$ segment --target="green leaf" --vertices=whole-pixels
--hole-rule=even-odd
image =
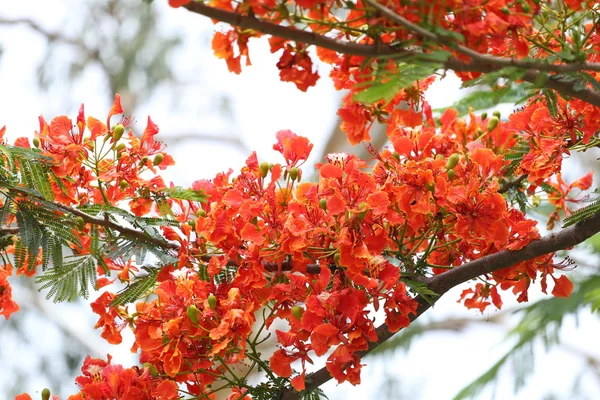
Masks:
[[[574,213],[564,220],[563,228],[573,225],[579,222],[589,218],[595,215],[600,212],[600,199],[598,199],[589,205],[574,212]]]
[[[96,289],[96,261],[93,255],[86,255],[84,256],[72,256],[66,258],[67,262],[61,267],[55,266],[47,271],[44,275],[40,276],[36,279],[36,283],[41,285],[39,290],[49,289],[46,299],[53,298],[53,302],[74,301],[79,296],[87,298],[89,294],[89,284]]]
[[[160,268],[155,268],[143,267],[141,268],[148,273],[144,276],[138,277],[125,288],[118,293],[111,303],[112,306],[122,305],[133,302],[146,295],[154,287]]]
[[[488,109],[496,106],[502,103],[512,103],[516,104],[518,100],[522,99],[525,93],[525,91],[521,85],[509,85],[511,84],[500,87],[496,87],[491,90],[481,90],[468,94],[461,98],[458,102],[454,103],[451,107],[457,110],[460,116],[468,115],[470,108],[474,111]],[[436,109],[435,112],[442,112],[446,110],[446,108],[442,109]]]
[[[424,79],[434,74],[441,65],[415,62],[412,64],[399,63],[397,73],[391,74],[386,72],[377,77],[374,83],[367,83],[372,85],[354,95],[354,100],[366,104],[371,104],[381,100],[389,101],[401,90],[412,85],[417,81]],[[357,85],[357,87],[366,86],[364,85]]]
[[[199,190],[186,189],[182,187],[171,187],[162,190],[161,194],[165,194],[168,197],[174,199],[187,200],[192,201],[205,202],[207,198],[203,191]]]

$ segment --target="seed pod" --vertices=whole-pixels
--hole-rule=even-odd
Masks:
[[[447,161],[446,165],[446,169],[448,170],[452,170],[458,163],[460,159],[460,155],[456,153],[455,153],[451,155]]]
[[[217,301],[216,295],[215,297],[214,294],[210,294],[207,299],[208,304],[211,309],[214,310],[216,309]]]
[[[325,198],[321,198],[323,199],[320,199],[319,204],[320,208],[326,211],[327,209],[327,200]]]
[[[289,172],[290,179],[293,181],[295,181],[298,179],[300,171],[299,170],[297,167],[292,167]]]
[[[164,158],[163,154],[161,153],[157,153],[155,157],[153,163],[156,166],[160,165],[162,162]]]
[[[123,136],[125,128],[124,127],[122,124],[118,124],[114,127],[112,136],[115,142],[117,142]]]
[[[292,306],[291,312],[294,317],[299,320],[301,320],[304,310],[301,306],[297,305],[296,304],[293,308]]]
[[[197,307],[194,305],[189,305],[191,306],[187,307],[187,315],[191,322],[195,325],[197,325],[199,321],[198,316],[199,311]]]
[[[486,120],[488,115],[487,116],[487,112],[483,112],[481,115],[481,119],[482,121]]]
[[[499,120],[498,118],[494,116],[495,117],[490,118],[488,122],[487,128],[488,132],[490,132],[494,130],[498,125],[499,124]]]
[[[454,179],[455,175],[455,173],[453,169],[451,169],[447,171],[447,174],[450,181],[452,181]]]
[[[262,162],[259,166],[260,173],[262,178],[266,178],[267,174],[268,176],[269,168],[269,163],[267,162]]]
[[[35,137],[33,139],[33,145],[37,148],[41,147],[40,146],[40,142],[39,138]]]
[[[48,400],[50,399],[51,393],[49,389],[48,388],[44,388],[41,393],[41,396],[42,400]]]

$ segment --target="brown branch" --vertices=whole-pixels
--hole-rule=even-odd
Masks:
[[[379,3],[375,0],[364,0],[370,5],[375,8],[390,20],[400,25],[424,38],[442,45],[446,45],[469,57],[481,63],[488,64],[492,64],[502,67],[516,67],[526,69],[534,69],[539,71],[561,73],[570,72],[591,71],[600,72],[600,63],[586,63],[554,64],[542,63],[526,59],[522,60],[514,58],[506,58],[480,53],[468,47],[452,42],[445,38],[409,21],[389,8]]]
[[[519,176],[519,177],[512,181],[507,182],[503,184],[502,184],[498,191],[498,193],[504,193],[508,192],[511,188],[515,187],[519,187],[523,181],[527,179],[528,175],[524,174]]]
[[[533,241],[522,249],[515,251],[504,250],[478,259],[433,277],[428,285],[430,289],[441,295],[456,285],[486,274],[493,272],[536,257],[572,247],[582,242],[600,232],[600,212],[591,217],[559,232],[551,234],[541,239]]]
[[[14,235],[18,233],[19,231],[20,230],[16,227],[2,227],[4,228],[0,228],[0,236],[9,235]]]
[[[569,248],[582,242],[600,232],[600,212],[592,217],[577,224],[533,242],[518,251],[510,251],[506,250],[483,257],[433,277],[427,287],[440,295],[437,300],[451,288],[479,276],[487,274],[542,255],[552,253],[559,250]],[[324,367],[306,377],[306,390],[310,391],[320,386],[332,378],[327,368]],[[384,323],[376,329],[378,340],[369,344],[369,348],[357,354],[362,358],[394,335]],[[418,318],[434,304],[425,301],[420,295],[415,298],[418,303],[416,314],[410,316],[411,322]],[[298,399],[298,393],[291,389],[285,389],[281,394],[281,399],[289,400]]]
[[[345,54],[369,57],[396,56],[410,56],[418,58],[427,54],[378,43],[373,45],[355,43],[336,39],[308,31],[299,30],[293,27],[279,25],[274,23],[258,19],[253,16],[245,16],[237,13],[215,8],[197,2],[193,2],[183,6],[189,11],[195,13],[245,29],[249,29],[278,37],[321,47]],[[531,83],[536,83],[538,75],[548,72],[568,72],[584,70],[600,70],[600,66],[593,64],[556,64],[531,63],[525,60],[507,59],[481,54],[476,58],[472,57],[471,62],[465,62],[452,56],[442,64],[444,68],[458,72],[472,72],[487,73],[497,71],[508,66],[523,68],[527,70],[522,79]],[[590,104],[600,107],[600,92],[587,88],[580,90],[575,90],[577,82],[566,82],[550,76],[545,85],[549,88],[568,96],[580,99]]]

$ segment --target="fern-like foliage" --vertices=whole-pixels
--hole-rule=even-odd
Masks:
[[[97,259],[92,255],[86,255],[82,256],[72,256],[66,257],[63,266],[54,266],[43,275],[36,278],[36,283],[41,285],[39,290],[49,289],[46,299],[52,298],[54,302],[73,301],[79,296],[84,298],[88,298],[90,285],[96,290],[96,275]]]
[[[559,331],[565,317],[579,311],[591,298],[593,293],[600,293],[600,276],[592,276],[579,284],[576,289],[568,299],[554,297],[541,300],[521,310],[523,314],[520,323],[509,332],[508,338],[517,337],[517,342],[505,355],[473,382],[464,388],[455,396],[454,400],[468,399],[476,397],[484,387],[495,381],[501,368],[509,361],[515,361],[514,365],[523,367],[523,361],[527,359],[535,339],[542,339],[547,347],[559,343]],[[521,388],[527,373],[533,369],[531,365],[526,366],[517,371],[520,375],[515,383],[515,390]]]
[[[565,219],[563,227],[567,227],[589,218],[598,213],[600,213],[600,199],[598,199],[593,202],[585,207],[581,208]]]
[[[146,266],[141,268],[148,273],[142,277],[138,276],[135,281],[119,292],[111,304],[113,306],[121,305],[133,302],[147,295],[154,287],[160,268],[151,268]]]
[[[54,196],[50,182],[55,176],[49,167],[54,163],[52,158],[42,155],[40,151],[36,149],[30,149],[13,146],[0,146],[0,183],[3,183],[2,187],[10,188],[11,186],[25,188],[33,192],[37,195],[49,201],[53,200]]]
[[[489,109],[503,103],[507,103],[516,104],[525,97],[527,93],[523,88],[523,85],[509,84],[499,87],[494,87],[490,90],[485,91],[481,90],[476,91],[461,98],[458,102],[454,103],[451,107],[458,111],[458,116],[463,116],[467,114],[472,110],[473,111]],[[436,109],[435,112],[442,112],[446,109]]]

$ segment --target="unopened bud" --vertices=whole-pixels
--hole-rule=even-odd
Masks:
[[[50,399],[51,393],[49,389],[48,388],[44,388],[41,393],[41,396],[42,400],[48,400]]]
[[[451,155],[447,161],[446,165],[446,169],[448,170],[452,170],[458,163],[460,159],[460,158],[459,154],[455,153]]]
[[[112,135],[115,142],[117,142],[123,136],[125,129],[123,125],[122,124],[118,124],[114,127],[113,131],[113,135]]]
[[[214,294],[210,294],[207,299],[208,304],[211,309],[214,310],[216,309],[217,301],[217,299],[215,295]]]
[[[487,112],[483,112],[481,115],[481,119],[482,121],[486,120],[488,116]]]
[[[490,118],[488,122],[487,128],[488,132],[490,132],[494,130],[498,125],[499,124],[499,120],[498,117],[494,116],[495,117]]]
[[[155,157],[153,163],[156,166],[160,165],[162,162],[164,158],[163,154],[161,153],[157,153]]]
[[[296,304],[293,308],[292,306],[291,312],[294,317],[299,320],[301,320],[304,310],[301,306],[297,305]]]
[[[80,216],[79,216],[75,218],[75,223],[78,229],[79,228],[81,230],[85,229],[84,228],[85,223],[84,219]]]
[[[149,363],[145,363],[141,365],[144,368],[148,368],[149,372],[150,375],[155,377],[159,375],[159,373],[157,369],[153,364]]]
[[[267,174],[268,176],[269,168],[269,163],[267,162],[262,162],[259,166],[260,173],[262,178],[266,178]]]
[[[33,143],[34,147],[39,148],[40,146],[40,142],[39,138],[35,137],[33,139]]]
[[[321,200],[320,198],[319,204],[320,208],[326,211],[327,209],[327,200],[323,198]]]
[[[197,307],[194,305],[189,305],[191,306],[187,307],[187,315],[191,322],[195,325],[197,325],[199,321],[198,316],[199,311]]]
[[[298,179],[300,171],[299,170],[297,167],[292,167],[289,172],[290,179],[293,181],[295,181]]]
[[[452,181],[454,179],[455,175],[455,173],[453,169],[451,169],[447,171],[447,174],[450,181]]]

